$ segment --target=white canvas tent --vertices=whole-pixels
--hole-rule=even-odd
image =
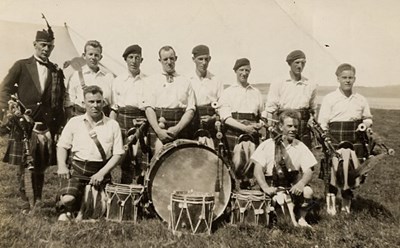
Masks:
[[[27,58],[33,55],[34,50],[33,45],[33,41],[38,30],[47,29],[45,22],[43,25],[28,23],[23,23],[0,20],[0,33],[2,37],[0,44],[0,51],[2,55],[0,58],[0,81],[4,78],[11,67],[17,60]],[[81,56],[81,53],[78,52],[72,40],[67,26],[57,26],[51,25],[55,35],[55,48],[50,56],[50,60],[61,68],[63,68],[64,62],[68,61],[75,57]],[[67,78],[72,72],[72,68],[70,67],[63,70]],[[102,65],[106,70],[110,71],[108,68]]]

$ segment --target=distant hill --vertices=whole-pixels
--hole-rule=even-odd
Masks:
[[[356,86],[354,87],[355,91],[356,92],[368,98],[368,97],[391,98],[400,98],[400,85],[393,85],[393,86],[371,87],[360,86]],[[333,91],[338,87],[336,86],[319,86],[318,89],[318,95],[320,96],[324,96],[329,93]],[[254,86],[260,90],[262,94],[267,94],[270,86],[270,84],[253,84],[253,86]]]

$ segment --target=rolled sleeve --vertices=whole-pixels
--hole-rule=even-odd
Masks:
[[[125,153],[123,146],[121,130],[118,123],[117,122],[113,122],[113,134],[114,138],[113,143],[113,149],[112,154],[115,155],[121,155]]]
[[[72,118],[71,120],[67,122],[66,126],[64,127],[62,132],[57,143],[57,147],[60,147],[65,149],[68,150],[72,148],[73,132],[74,128],[75,129],[74,125],[74,121]]]

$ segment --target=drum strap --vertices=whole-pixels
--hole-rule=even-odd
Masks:
[[[280,137],[275,140],[275,163],[276,175],[273,176],[279,178],[274,178],[274,180],[282,183],[286,185],[277,185],[280,186],[285,186],[285,187],[290,185],[289,173],[288,168],[292,171],[296,170],[295,169],[291,160],[282,141],[281,137]]]
[[[104,163],[105,162],[107,161],[107,158],[104,150],[102,146],[97,137],[97,135],[95,131],[93,131],[93,127],[89,122],[89,121],[85,119],[84,121],[90,136],[96,145],[100,153]]]
[[[79,77],[80,85],[83,91],[86,87],[86,86],[83,75],[82,70],[79,70],[78,73]]]

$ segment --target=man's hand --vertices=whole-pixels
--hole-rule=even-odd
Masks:
[[[92,176],[91,175],[91,179],[89,183],[90,184],[94,186],[98,186],[103,182],[104,178],[104,174],[99,171],[100,172],[98,172]]]
[[[168,128],[167,131],[168,134],[175,139],[178,135],[180,131],[177,126],[172,126]]]
[[[303,183],[300,181],[293,186],[292,187],[290,190],[290,194],[291,193],[295,195],[299,195],[303,194],[304,187],[305,187],[304,183]]]
[[[174,140],[174,137],[169,133],[170,132],[164,129],[160,129],[157,133],[157,136],[163,144],[170,142]]]
[[[68,166],[59,166],[57,172],[59,178],[65,179],[69,179],[70,177],[70,172],[68,168],[66,167]]]
[[[249,125],[245,126],[245,127],[243,131],[247,133],[248,134],[252,135],[257,133],[257,131],[252,125]]]
[[[270,196],[272,196],[276,194],[277,190],[277,188],[275,187],[265,187],[267,188],[263,188],[263,191]]]

